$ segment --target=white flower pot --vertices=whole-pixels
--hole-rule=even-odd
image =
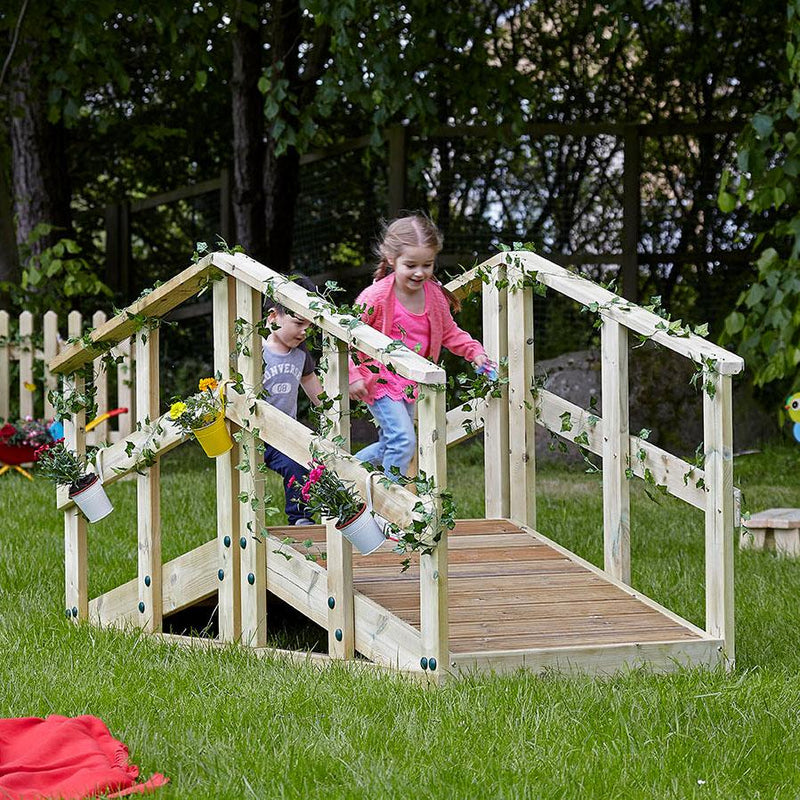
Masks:
[[[101,520],[113,511],[113,507],[98,476],[93,476],[94,480],[77,491],[68,493],[70,497],[91,523]]]
[[[381,528],[373,517],[371,512],[365,504],[357,515],[342,526],[336,524],[337,528],[348,541],[363,555],[368,555],[378,549],[386,540]]]

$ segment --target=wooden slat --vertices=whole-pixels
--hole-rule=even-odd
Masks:
[[[43,320],[43,348],[44,370],[44,420],[50,420],[54,418],[54,412],[48,396],[51,391],[55,392],[58,387],[58,378],[48,369],[48,363],[58,353],[58,315],[52,310],[45,313]]]
[[[154,463],[142,470],[137,476],[137,511],[139,626],[147,632],[161,631],[162,622],[162,588],[160,488],[160,461],[156,459]],[[160,400],[159,365],[159,331],[156,329],[136,336],[136,388],[137,422],[144,427],[148,421],[158,416]]]
[[[490,406],[489,402],[483,398],[475,398],[448,411],[446,416],[447,434],[447,446],[450,447],[472,437],[485,430],[485,422]],[[487,473],[496,473],[495,466],[499,467],[503,464],[507,465],[507,458],[503,458],[501,462],[493,464],[492,468]],[[496,492],[493,488],[487,495],[496,496]],[[491,515],[503,513],[499,510],[492,510]],[[501,407],[507,410],[507,402]],[[484,438],[484,448],[487,441],[485,433]],[[506,392],[505,386],[502,391]]]
[[[406,347],[385,351],[392,339],[365,323],[348,316],[331,311],[326,302],[308,292],[285,276],[270,269],[244,254],[213,253],[210,257],[214,265],[256,290],[263,292],[266,285],[270,286],[275,300],[294,313],[311,321],[326,333],[335,337],[380,362],[392,365],[398,374],[420,383],[429,384],[442,384],[446,381],[445,371]]]
[[[210,255],[152,291],[132,304],[125,310],[92,332],[90,344],[78,343],[67,348],[49,364],[51,371],[60,374],[69,374],[100,355],[104,345],[110,344],[114,345],[131,336],[138,330],[140,324],[138,320],[142,315],[151,318],[160,318],[187,299],[198,292],[212,269]]]
[[[426,658],[431,672],[441,677],[449,653],[448,642],[448,549],[448,530],[442,527],[440,540],[432,553],[419,555],[421,630],[421,658]],[[434,522],[427,531],[432,540],[435,533],[435,525],[442,513],[442,504],[439,493],[447,489],[446,434],[445,394],[432,386],[422,386],[417,405],[419,425],[418,439],[419,471],[434,483],[434,496],[431,509]]]
[[[215,458],[217,545],[217,554],[219,589],[219,638],[226,642],[238,641],[241,636],[241,568],[239,480],[239,472],[236,468],[241,458],[240,447],[235,443],[233,449]],[[224,383],[231,377],[231,354],[235,349],[234,325],[236,316],[235,280],[227,277],[213,283],[213,323],[214,369]]]
[[[24,419],[29,416],[33,416],[34,410],[33,400],[34,396],[32,387],[34,381],[33,364],[34,359],[33,332],[33,314],[28,311],[23,311],[19,318],[19,335],[20,339],[19,352],[19,398],[20,418]]]
[[[559,266],[539,255],[528,251],[515,251],[496,255],[479,265],[476,270],[491,270],[495,264],[504,263],[516,265],[528,275],[535,276],[536,280],[587,307],[597,303],[599,313],[699,364],[703,364],[707,360],[715,361],[719,374],[737,374],[743,370],[744,362],[742,358],[696,335],[680,336],[671,335],[661,329],[665,322],[663,318],[631,303],[577,274]]]
[[[10,328],[10,317],[7,311],[0,310],[0,418],[7,420],[10,413],[10,403],[11,389],[9,379],[10,357],[10,346],[9,342]]]
[[[533,308],[532,291],[529,287],[520,287],[508,291],[508,409],[508,438],[510,497],[510,518],[516,522],[536,527],[535,439],[535,421],[532,390],[534,374]],[[520,281],[519,274],[509,270],[509,280]],[[487,460],[485,470],[491,470],[495,467]]]
[[[108,397],[108,374],[106,365],[98,358],[93,361],[93,375],[95,394],[95,400],[98,410],[98,415],[109,410]],[[88,434],[90,445],[97,445],[102,442],[110,440],[109,433],[109,422],[107,420],[100,423]],[[92,328],[96,329],[104,324],[108,320],[105,312],[98,310],[92,315]],[[155,414],[158,415],[158,409]]]
[[[628,341],[626,328],[611,319],[604,319],[601,332],[603,431],[603,510],[604,532],[604,567],[609,574],[626,584],[630,584],[630,493],[626,470],[629,462]]]
[[[240,552],[241,568],[241,636],[243,643],[252,646],[266,646],[267,630],[266,581],[267,577],[265,543],[261,533],[264,522],[264,482],[257,479],[262,458],[256,447],[256,435],[254,429],[260,427],[258,422],[246,413],[236,422],[242,427],[242,460],[248,467],[240,472],[240,490],[252,500],[240,506],[240,523],[239,538],[247,544]],[[262,338],[255,327],[261,318],[261,294],[238,280],[236,290],[237,318],[243,320],[245,332],[242,351],[238,357],[237,370],[241,374],[248,393],[260,391],[263,371]],[[245,396],[239,398],[249,403]]]
[[[118,435],[117,440],[126,438],[132,431],[132,421],[135,417],[136,413],[134,402],[134,393],[132,384],[134,380],[134,366],[131,355],[131,344],[130,339],[124,339],[111,351],[115,355],[122,356],[123,360],[117,365],[117,408],[128,408],[128,413],[118,417]]]
[[[211,540],[163,565],[162,600],[162,610],[165,615],[177,612],[213,596],[217,589],[217,578],[214,563],[216,542]],[[102,626],[114,625],[120,627],[137,625],[140,614],[138,610],[138,579],[133,579],[91,600],[89,604],[89,613],[91,621]]]
[[[510,503],[509,442],[509,391],[507,385],[502,385],[499,397],[491,397],[486,402],[484,433],[484,462],[485,516],[511,517]],[[489,357],[497,364],[509,353],[508,324],[508,290],[497,286],[505,279],[505,266],[499,263],[492,271],[490,282],[483,286],[483,326],[484,346]],[[448,430],[448,445],[450,442],[450,435]]]
[[[709,634],[724,641],[725,657],[730,669],[735,664],[734,619],[734,586],[733,561],[734,533],[732,399],[732,379],[706,367],[703,376],[705,385],[703,396],[705,475],[707,493],[707,503],[705,513],[705,552],[706,628]]]
[[[353,586],[353,560],[352,545],[335,527],[336,519],[326,519],[327,582],[328,596],[328,618],[327,623],[329,652],[333,658],[353,659],[355,652],[355,632]],[[341,439],[345,450],[350,451],[348,354],[344,343],[331,336],[325,336],[325,353],[327,368],[324,373],[324,390],[332,405],[326,414],[330,427],[328,434],[331,439]]]
[[[471,674],[476,670],[492,671],[500,674],[524,669],[534,672],[550,670],[606,675],[620,670],[646,666],[662,672],[671,672],[685,667],[700,666],[714,667],[719,663],[718,650],[719,643],[712,640],[680,640],[661,643],[614,644],[536,649],[451,654],[451,667],[455,673]]]
[[[66,610],[71,613],[74,620],[85,620],[88,616],[88,559],[87,522],[76,506],[65,512],[64,519],[65,541],[65,564]],[[86,453],[85,434],[85,411],[82,409],[63,421],[65,446],[81,456]],[[65,391],[84,392],[84,378],[78,374],[64,379]],[[66,487],[60,487],[60,493],[66,497],[67,491]]]
[[[366,497],[366,479],[369,473],[357,459],[339,448],[328,439],[316,436],[302,424],[262,400],[256,400],[231,392],[226,410],[227,417],[241,426],[249,415],[253,429],[257,429],[262,438],[299,463],[307,463],[312,442],[324,451],[326,464],[337,472],[342,478],[355,484],[360,495]],[[393,520],[403,527],[410,525],[414,514],[413,509],[420,499],[406,489],[395,484],[387,487],[377,480],[373,485],[373,501],[376,512],[385,518]]]

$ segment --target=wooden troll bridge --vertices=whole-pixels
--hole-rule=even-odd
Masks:
[[[742,359],[692,334],[670,331],[661,318],[532,253],[514,252],[497,255],[448,285],[458,293],[482,291],[484,346],[492,359],[508,358],[508,382],[501,395],[446,411],[444,370],[405,348],[394,348],[382,333],[337,312],[279,274],[241,254],[213,253],[137,302],[52,361],[51,370],[64,376],[65,389],[83,391],[83,367],[119,341],[135,337],[136,407],[141,429],[99,452],[96,468],[106,484],[136,470],[148,435],[156,460],[137,475],[138,576],[90,601],[87,592],[87,531],[85,521],[63,491],[57,500],[65,515],[66,613],[73,619],[160,632],[163,617],[217,595],[219,640],[266,650],[268,590],[329,631],[329,659],[352,659],[356,653],[380,665],[437,679],[465,670],[568,669],[602,672],[640,663],[665,671],[679,665],[734,663],[733,550],[737,506],[732,479],[731,376],[743,369]],[[248,387],[261,386],[260,338],[254,333],[236,350],[236,320],[250,332],[260,317],[263,292],[322,329],[327,363],[323,383],[334,404],[325,461],[364,495],[368,471],[349,454],[348,350],[352,347],[384,362],[420,384],[418,467],[441,488],[446,486],[447,446],[483,430],[485,445],[485,519],[460,521],[430,554],[416,555],[406,573],[390,543],[370,557],[357,556],[331,523],[303,529],[326,553],[327,562],[308,561],[299,550],[288,559],[282,538],[298,529],[270,529],[267,537],[252,536],[264,523],[258,504],[239,503],[239,495],[259,496],[258,451],[238,445],[216,460],[216,537],[162,565],[160,528],[160,456],[184,440],[159,409],[159,340],[157,327],[137,334],[137,320],[161,318],[213,279],[214,369],[228,380],[233,365]],[[629,468],[641,478],[647,474],[671,494],[705,512],[705,630],[695,626],[630,587]],[[703,373],[704,467],[699,469],[628,432],[628,335],[631,330],[693,361]],[[534,436],[537,423],[603,457],[604,570],[593,566],[536,531]],[[534,384],[533,284],[537,281],[586,306],[602,318],[602,419]],[[253,395],[228,392],[227,420],[305,464],[317,435]],[[383,487],[374,487],[375,512],[405,527],[413,521],[420,498],[402,486]],[[67,444],[83,451],[85,418],[81,411],[67,421]],[[153,440],[147,421],[160,419],[165,432]],[[441,512],[440,498],[424,499],[431,515]],[[249,461],[249,471],[235,469],[241,457]],[[565,413],[572,429],[562,432]]]

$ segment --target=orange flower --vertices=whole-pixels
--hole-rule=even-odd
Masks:
[[[207,388],[211,391],[217,390],[218,384],[216,379],[212,377],[200,379],[199,386],[199,390],[204,392]]]

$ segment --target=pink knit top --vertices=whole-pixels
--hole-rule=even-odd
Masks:
[[[420,315],[410,311],[396,298],[393,320],[390,337],[404,342],[408,348],[424,357],[428,356],[430,345],[430,324],[427,314],[429,287],[427,282],[424,286],[426,301],[426,308]],[[376,376],[373,395],[375,400],[387,395],[395,400],[402,400],[413,403],[417,398],[418,390],[415,382],[390,371],[384,364],[379,364],[379,371]]]
[[[458,326],[452,317],[448,299],[438,283],[431,280],[425,283],[426,303],[424,315],[408,315],[414,317],[425,316],[429,326],[427,352],[421,353],[434,363],[438,360],[442,346],[468,360],[473,360],[480,354],[486,354],[481,344]],[[365,306],[361,319],[371,326],[391,337],[398,338],[395,329],[395,318],[398,312],[402,315],[406,310],[397,299],[394,290],[395,274],[390,274],[362,291],[355,303]],[[351,384],[359,379],[364,380],[369,396],[367,404],[374,402],[378,385],[377,380],[381,373],[382,365],[378,364],[379,372],[371,372],[376,365],[373,360],[359,353],[359,364],[350,362],[349,379]],[[405,329],[408,336],[407,319]]]

